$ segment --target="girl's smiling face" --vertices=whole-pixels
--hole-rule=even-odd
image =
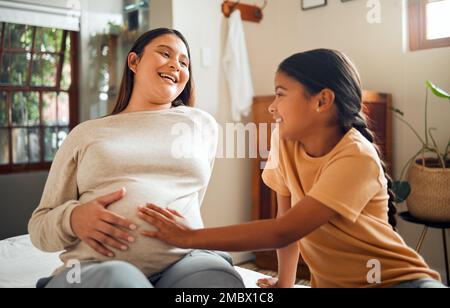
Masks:
[[[167,34],[157,38],[147,45],[143,54],[140,59],[136,53],[130,53],[128,60],[129,67],[135,74],[135,81],[134,88],[143,94],[145,101],[158,105],[163,105],[171,103],[181,94],[190,78],[189,68],[190,64],[187,47],[182,40],[175,35]]]
[[[303,85],[283,72],[277,72],[275,79],[275,84],[276,98],[269,108],[269,112],[271,112],[274,118],[279,125],[280,138],[288,140],[298,140],[307,135],[314,129],[317,123],[319,111],[317,111],[319,106],[318,97],[309,95]]]

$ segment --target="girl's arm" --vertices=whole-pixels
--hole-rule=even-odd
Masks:
[[[277,287],[282,288],[291,288],[295,285],[297,269],[299,258],[300,251],[299,249],[298,242],[294,242],[288,246],[277,250],[278,262],[278,274],[279,272]],[[286,214],[291,207],[291,198],[282,196],[279,194],[277,194],[277,198],[278,210],[277,217],[280,218]]]
[[[277,250],[278,262],[278,278],[265,278],[258,280],[258,286],[265,288],[290,288],[294,287],[296,279],[296,275],[299,258],[300,250],[297,242],[295,242],[286,247]],[[291,198],[283,196],[277,193],[277,208],[278,206],[277,217],[279,218],[286,214],[286,213],[291,207]]]
[[[190,229],[183,218],[177,212],[163,209],[153,205],[140,208],[139,217],[155,227],[157,231],[146,231],[140,232],[145,236],[162,240],[172,245],[184,248],[191,248],[211,250],[236,251],[248,251],[278,249],[285,247],[299,240],[337,216],[337,213],[311,197],[305,197],[283,216],[275,219],[255,221],[249,223],[217,228],[194,230]]]

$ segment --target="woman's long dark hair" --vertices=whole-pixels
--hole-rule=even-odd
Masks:
[[[301,83],[305,88],[308,94],[315,95],[325,88],[331,89],[335,94],[335,101],[338,111],[338,116],[340,125],[344,133],[353,128],[357,129],[366,139],[373,143],[380,157],[382,156],[378,147],[374,142],[374,133],[369,129],[366,118],[362,110],[362,88],[360,76],[352,62],[343,54],[337,51],[325,49],[318,49],[310,51],[296,54],[288,58],[281,63],[279,67],[279,71],[284,73]],[[394,195],[392,189],[392,181],[387,173],[385,165],[381,158],[382,167],[388,183],[388,195],[389,195],[388,208],[389,222],[395,230],[397,222],[395,215],[397,211],[394,204]]]
[[[179,31],[166,28],[159,28],[147,32],[140,36],[134,44],[127,56],[127,60],[129,54],[133,52],[137,54],[140,59],[143,56],[146,46],[152,42],[155,39],[161,36],[169,34],[174,35],[181,39],[184,43],[188,51],[188,57],[191,58],[189,46],[186,39]],[[119,113],[126,109],[129,103],[132,94],[134,83],[134,72],[128,67],[128,60],[125,65],[121,84],[116,104],[111,115],[114,115]],[[191,63],[190,61],[189,68],[190,78],[181,94],[172,102],[172,106],[174,107],[182,105],[193,106],[194,104],[192,69]]]

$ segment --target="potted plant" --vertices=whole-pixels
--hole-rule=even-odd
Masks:
[[[398,181],[394,181],[393,190],[396,197],[396,203],[407,201],[408,209],[412,216],[429,221],[438,222],[446,222],[450,221],[450,139],[443,153],[441,152],[432,133],[437,129],[428,125],[428,98],[430,90],[436,96],[450,102],[450,95],[429,81],[426,81],[426,88],[427,93],[425,104],[425,130],[424,139],[411,124],[404,119],[404,114],[401,110],[393,108],[394,116],[409,127],[422,144],[420,149],[405,165],[402,170]]]

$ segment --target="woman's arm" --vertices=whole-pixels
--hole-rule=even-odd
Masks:
[[[180,215],[174,215],[174,211],[168,211],[151,204],[140,208],[139,217],[154,226],[158,231],[146,231],[140,232],[145,236],[160,239],[172,245],[184,248],[190,248],[229,251],[250,251],[282,248],[294,243],[337,216],[337,213],[311,197],[306,197],[283,216],[275,219],[258,221],[225,227],[196,230],[190,229]]]
[[[70,220],[72,212],[80,203],[78,200],[77,177],[77,155],[75,139],[72,132],[66,139],[56,154],[51,167],[41,199],[39,206],[34,212],[29,222],[28,228],[32,243],[38,248],[47,252],[57,252],[63,250],[67,247],[75,244],[78,240],[72,230]]]
[[[58,252],[76,244],[81,240],[85,242],[100,254],[107,256],[114,256],[107,246],[122,249],[131,237],[119,227],[132,230],[132,222],[107,210],[108,205],[123,198],[125,192],[121,190],[109,195],[101,197],[85,204],[79,202],[77,179],[78,161],[76,141],[84,136],[76,136],[77,128],[76,127],[66,139],[56,154],[49,174],[39,206],[34,212],[29,222],[28,229],[32,243],[41,250],[48,252]]]

